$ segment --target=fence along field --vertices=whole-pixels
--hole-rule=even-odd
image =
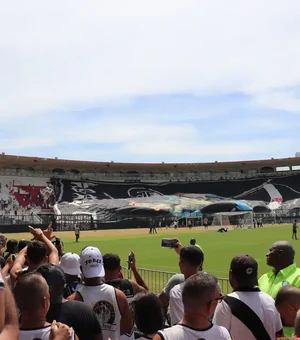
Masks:
[[[121,258],[124,276],[128,277],[132,274],[126,270],[127,265],[126,262],[128,255],[131,250],[135,252],[138,268],[142,268],[141,273],[149,285],[150,289],[156,293],[160,292],[163,287],[173,273],[179,272],[178,261],[178,256],[174,250],[163,248],[161,246],[161,238],[165,237],[170,238],[178,237],[183,245],[188,245],[191,238],[196,238],[198,244],[203,248],[205,256],[205,260],[203,269],[219,278],[226,279],[221,283],[224,293],[231,289],[227,281],[230,262],[235,255],[242,254],[248,254],[254,256],[258,262],[260,275],[270,270],[266,263],[266,253],[273,242],[280,240],[288,240],[294,245],[296,252],[296,263],[300,263],[300,244],[296,241],[292,241],[292,225],[275,226],[268,226],[258,229],[236,230],[225,233],[218,233],[214,231],[205,231],[201,228],[185,229],[162,229],[158,230],[158,234],[149,235],[147,229],[112,230],[98,231],[82,231],[79,243],[75,242],[74,232],[56,232],[55,235],[63,240],[65,247],[65,252],[74,252],[79,254],[83,247],[89,245],[97,246],[103,254],[110,252],[118,254]],[[29,233],[22,233],[20,234],[6,234],[9,239],[15,238],[19,240],[31,238]]]

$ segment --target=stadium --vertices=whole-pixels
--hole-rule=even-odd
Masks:
[[[93,246],[101,250],[101,254],[114,253],[120,255],[122,268],[121,272],[124,279],[136,279],[136,275],[127,265],[128,254],[134,252],[137,263],[136,269],[147,285],[148,290],[157,294],[161,293],[169,280],[176,276],[179,271],[178,258],[173,251],[162,246],[162,238],[177,239],[183,245],[189,245],[193,237],[200,246],[205,254],[204,270],[216,276],[222,291],[225,295],[231,291],[231,284],[228,278],[228,265],[235,254],[251,254],[259,265],[259,276],[269,271],[265,258],[271,244],[281,239],[290,239],[291,231],[289,225],[300,216],[300,187],[299,183],[300,167],[300,158],[272,159],[268,160],[219,163],[175,164],[140,164],[75,161],[31,157],[11,156],[3,154],[0,157],[0,197],[1,209],[0,232],[5,234],[9,240],[29,240],[28,224],[45,230],[51,221],[53,228],[53,244],[60,249],[57,253],[64,252],[80,254],[83,249]],[[149,235],[147,228],[154,223],[157,227],[157,233]],[[81,230],[80,239],[75,241],[74,230],[77,226]],[[217,233],[221,228],[227,229],[227,233]],[[208,222],[208,228],[203,227],[205,218]],[[296,252],[296,262],[299,257],[300,252]],[[262,221],[259,229],[257,221]]]
[[[141,164],[73,161],[30,157],[11,156],[2,154],[0,158],[1,175],[0,180],[0,189],[1,216],[0,227],[2,232],[10,232],[11,225],[15,231],[24,231],[28,223],[47,225],[50,219],[54,222],[55,230],[68,230],[69,226],[76,224],[82,229],[120,229],[149,227],[149,221],[161,222],[163,226],[170,226],[175,221],[179,221],[179,225],[203,226],[203,217],[208,217],[210,226],[237,226],[240,219],[245,220],[245,226],[249,227],[253,226],[253,217],[263,218],[265,223],[289,222],[300,213],[300,187],[299,183],[300,165],[300,157],[254,161],[226,162],[186,164]]]

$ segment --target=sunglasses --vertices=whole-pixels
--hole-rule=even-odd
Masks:
[[[214,299],[209,301],[208,303],[213,303],[211,302],[218,301],[216,302],[221,303],[223,300],[225,296],[221,294],[220,295],[220,296]]]

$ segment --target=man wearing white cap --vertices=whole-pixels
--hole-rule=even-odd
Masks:
[[[90,305],[97,316],[102,328],[103,336],[104,339],[119,340],[120,336],[131,331],[132,327],[132,320],[128,302],[123,292],[102,282],[105,276],[105,272],[103,264],[103,259],[101,253],[98,248],[89,246],[83,249],[80,256],[80,261],[81,269],[84,279],[84,286],[68,298],[71,300],[75,300],[82,301]]]
[[[73,294],[77,290],[81,287],[82,287],[81,282],[81,281],[80,258],[78,254],[72,253],[68,253],[64,254],[60,262],[60,266],[63,270],[65,274],[65,278],[66,282],[64,290],[64,298],[66,298]]]

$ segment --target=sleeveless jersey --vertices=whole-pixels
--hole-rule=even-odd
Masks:
[[[134,294],[133,287],[131,283],[128,279],[118,279],[120,280],[116,280],[106,281],[105,283],[112,286],[117,289],[121,290],[125,295],[129,303],[133,300]],[[120,339],[121,340],[133,340],[135,339],[134,334],[134,326],[131,332],[132,333],[127,333],[121,336]]]
[[[30,330],[20,330],[19,333],[19,340],[50,340],[51,338],[51,326],[47,326],[42,328]],[[74,340],[74,334],[73,332],[72,339],[73,340]]]
[[[210,328],[199,330],[193,329],[188,327],[184,325],[177,325],[158,332],[164,340],[187,340],[185,339],[194,340],[232,340],[228,330],[223,327],[218,326],[211,324]]]
[[[103,335],[103,339],[120,340],[120,329],[121,315],[118,304],[115,288],[109,285],[105,284],[101,284],[96,286],[84,286],[77,291],[82,298],[84,302],[91,306],[99,321],[101,326]]]

